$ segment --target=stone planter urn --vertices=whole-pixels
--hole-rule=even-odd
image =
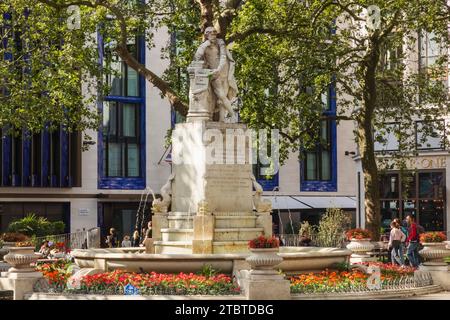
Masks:
[[[3,248],[6,249],[8,249],[12,247],[15,247],[15,243],[17,242],[6,242],[6,240],[3,244]]]
[[[450,256],[450,249],[446,249],[446,242],[438,242],[436,243],[423,243],[421,244],[425,247],[423,249],[419,251],[419,254],[427,261],[423,264],[425,265],[445,265],[444,258]],[[447,246],[448,248],[448,243]]]
[[[1,247],[3,248],[0,248],[0,261],[3,261],[3,257],[9,252],[9,249],[5,248]]]
[[[375,245],[371,243],[371,239],[367,238],[365,239],[351,239],[349,244],[345,247],[351,251],[352,251],[352,254],[350,258],[350,262],[353,263],[372,261],[375,259],[371,258],[369,254],[367,253],[374,249]]]
[[[10,247],[8,255],[4,256],[4,260],[12,266],[8,271],[8,272],[12,273],[33,272],[35,271],[31,264],[36,262],[40,258],[41,254],[34,252],[35,247]]]
[[[444,242],[446,245],[446,249],[450,249],[450,241],[444,241]]]
[[[260,275],[277,274],[274,268],[283,261],[282,257],[278,255],[279,248],[250,248],[251,255],[245,259],[250,264],[251,268],[250,274],[255,275]]]

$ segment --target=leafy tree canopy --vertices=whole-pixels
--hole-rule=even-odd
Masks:
[[[253,128],[275,128],[281,131],[282,143],[281,158],[285,159],[290,151],[314,146],[318,138],[321,120],[325,120],[323,96],[330,84],[336,86],[338,98],[338,113],[335,120],[350,120],[355,122],[355,139],[358,145],[365,180],[367,220],[375,237],[379,231],[378,171],[374,149],[373,131],[393,131],[402,146],[395,156],[409,155],[416,147],[411,130],[416,119],[432,120],[447,115],[448,90],[442,81],[448,72],[448,54],[444,54],[431,65],[423,65],[418,56],[418,33],[430,34],[442,53],[448,53],[448,27],[450,10],[446,0],[153,0],[146,1],[118,0],[3,0],[0,5],[0,13],[4,15],[0,53],[4,58],[0,66],[1,107],[0,122],[2,126],[39,130],[49,123],[64,123],[67,127],[83,130],[99,125],[94,100],[109,90],[105,87],[97,85],[105,74],[113,71],[107,67],[99,68],[96,41],[97,30],[101,30],[114,52],[130,66],[152,83],[180,114],[186,114],[188,90],[186,68],[202,39],[202,30],[214,24],[233,52],[237,65],[237,75],[240,89],[241,118]],[[153,35],[156,29],[165,30],[175,35],[176,41],[169,42],[162,55],[171,59],[171,66],[164,75],[157,75],[152,70],[152,60],[145,66],[139,64],[128,49],[127,41],[135,33],[145,34],[149,47],[154,46]],[[75,30],[66,23],[74,13],[67,8],[72,5],[80,6],[81,28]],[[385,126],[392,121],[400,123],[393,128]],[[79,94],[82,86],[85,95]],[[383,136],[375,137],[382,142]]]

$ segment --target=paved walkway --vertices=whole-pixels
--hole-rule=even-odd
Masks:
[[[401,298],[401,300],[450,300],[450,293],[449,291],[445,291],[445,292],[436,293],[425,295],[417,296],[413,296],[409,297]]]

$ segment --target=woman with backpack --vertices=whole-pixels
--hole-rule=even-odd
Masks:
[[[402,266],[404,265],[404,259],[403,254],[402,243],[404,243],[406,239],[406,235],[401,231],[400,226],[394,219],[390,224],[391,228],[388,247],[391,249],[391,260],[393,265],[398,264]]]

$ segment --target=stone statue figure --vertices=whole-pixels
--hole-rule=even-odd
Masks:
[[[253,187],[255,188],[255,194],[253,197],[253,202],[255,209],[258,213],[269,212],[273,211],[272,210],[272,203],[270,200],[262,198],[263,190],[262,186],[259,184],[253,174],[252,173],[251,178],[251,179],[253,183]]]
[[[152,205],[152,209],[154,213],[167,213],[169,207],[171,203],[172,188],[171,183],[172,185],[172,181],[175,177],[175,173],[171,174],[168,180],[164,186],[162,187],[160,192],[161,194],[162,199],[156,199],[154,200]]]
[[[223,39],[218,39],[216,30],[212,26],[205,29],[205,38],[208,39],[199,46],[190,68],[202,66],[199,73],[201,76],[206,74],[209,79],[209,93],[212,97],[208,98],[208,109],[211,118],[214,113],[219,111],[219,121],[224,122],[226,117],[231,117],[234,113],[232,102],[237,96],[238,89],[234,74],[235,63]],[[205,94],[201,89],[194,92],[190,99],[200,99],[194,94]]]

